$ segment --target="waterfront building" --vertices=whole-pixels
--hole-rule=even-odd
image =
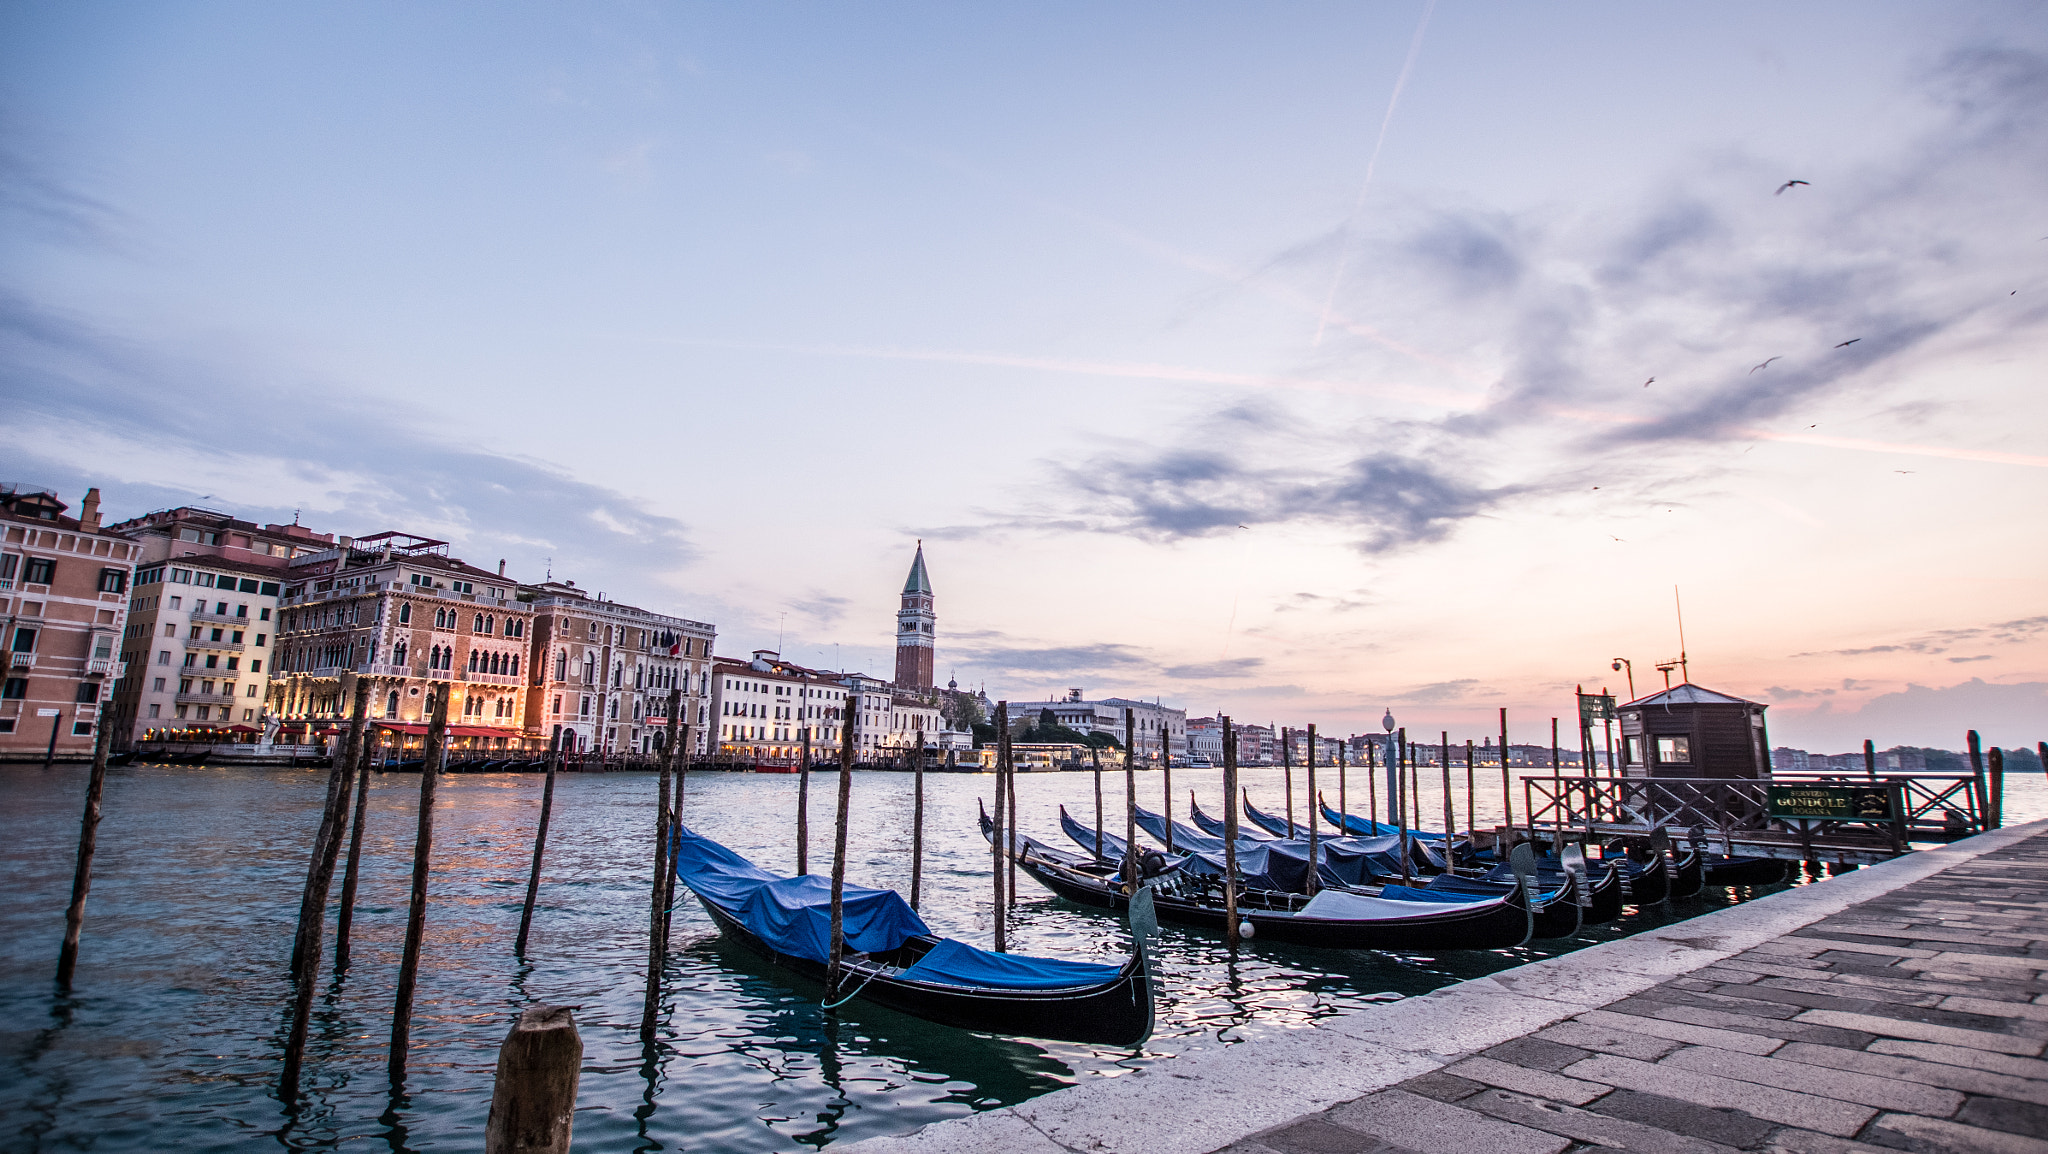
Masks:
[[[532,612],[500,562],[496,573],[448,556],[448,543],[394,531],[361,538],[339,537],[333,547],[290,559],[280,601],[269,702],[282,741],[313,741],[332,736],[346,724],[357,677],[374,678],[369,716],[388,738],[419,746],[435,701],[448,695],[450,747],[457,750],[518,749],[545,744],[525,731]]]
[[[1048,710],[1056,723],[1086,736],[1099,733],[1112,737],[1121,745],[1125,736],[1125,714],[1128,709],[1132,714],[1139,758],[1156,758],[1162,732],[1171,739],[1173,753],[1177,757],[1184,755],[1188,723],[1185,710],[1166,707],[1157,702],[1114,697],[1097,700],[1086,699],[1083,688],[1070,688],[1065,698],[1036,702],[1010,702],[1010,714],[1013,719],[1042,717]]]
[[[267,725],[274,615],[290,558],[332,547],[333,537],[296,525],[259,525],[210,510],[182,507],[161,510],[106,527],[139,545],[122,651],[128,674],[115,685],[114,700],[126,732],[116,740],[210,740],[259,734]]]
[[[712,723],[719,753],[751,760],[800,761],[803,756],[803,728],[810,728],[813,760],[835,760],[838,752],[849,692],[842,675],[783,661],[774,650],[755,650],[750,659],[716,658],[711,673],[711,703]]]
[[[1223,763],[1224,744],[1222,723],[1219,717],[1189,718],[1186,723],[1187,757],[1191,762],[1205,762],[1210,765],[1220,767]]]
[[[527,701],[526,729],[572,750],[653,753],[665,747],[670,691],[682,690],[681,722],[691,725],[690,754],[701,754],[712,747],[714,625],[656,612],[591,595],[571,581],[549,581],[523,591],[534,617],[530,694]]]
[[[119,652],[126,623],[132,566],[139,546],[101,526],[99,489],[88,489],[75,519],[54,491],[0,485],[0,605],[8,662],[0,695],[0,757],[91,756],[98,724],[124,671]]]
[[[927,574],[920,540],[902,592],[898,615],[895,680],[896,688],[914,692],[931,692],[934,687],[935,631],[936,621],[932,588]]]
[[[1771,764],[1764,713],[1767,706],[1686,683],[1623,705],[1619,713],[1623,750],[1623,773],[1629,776],[1767,778]]]

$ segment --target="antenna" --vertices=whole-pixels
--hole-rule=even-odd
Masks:
[[[1683,627],[1682,602],[1678,585],[1674,584],[1674,600],[1679,638],[1681,645],[1679,664],[1682,678],[1686,683],[1690,681]]]

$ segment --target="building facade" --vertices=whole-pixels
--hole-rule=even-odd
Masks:
[[[690,755],[702,754],[711,748],[715,626],[594,597],[570,581],[550,582],[528,589],[534,626],[527,730],[573,751],[652,753],[664,748],[671,692],[681,690],[681,724],[690,724]]]
[[[357,678],[373,678],[369,712],[387,740],[419,745],[436,702],[446,695],[452,750],[519,749],[542,744],[525,730],[532,611],[500,564],[496,574],[448,556],[446,542],[389,531],[359,540],[341,536],[332,548],[291,559],[278,608],[279,625],[269,700],[281,741],[321,741],[346,724]]]
[[[711,672],[713,727],[719,753],[745,759],[795,763],[804,760],[804,729],[809,728],[812,760],[832,760],[838,757],[849,694],[839,675],[782,661],[774,650],[756,650],[750,659],[717,658]]]
[[[128,674],[115,687],[115,702],[126,727],[125,740],[203,740],[229,732],[246,735],[262,732],[268,720],[268,691],[275,613],[289,559],[333,546],[333,537],[296,525],[258,525],[209,510],[181,506],[107,526],[140,546],[123,645]]]
[[[109,713],[113,686],[124,674],[121,651],[136,544],[102,528],[97,488],[87,491],[76,519],[65,515],[68,506],[52,491],[0,485],[0,615],[4,615],[8,664],[0,694],[0,755],[18,759],[30,756],[86,757],[91,754],[103,712]]]

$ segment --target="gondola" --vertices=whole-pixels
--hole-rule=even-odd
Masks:
[[[858,998],[943,1025],[984,1032],[1100,1045],[1138,1046],[1152,1030],[1152,979],[1141,937],[1121,966],[986,952],[956,940],[936,937],[895,891],[845,885],[842,901],[846,951],[842,958],[841,991],[827,991],[837,1005]],[[677,878],[692,889],[723,934],[780,966],[817,983],[827,980],[830,945],[830,881],[816,875],[789,878],[763,871],[729,848],[680,826],[673,854]]]
[[[110,755],[107,760],[107,766],[112,767],[119,767],[126,766],[134,762],[139,755],[136,751],[127,751]]]
[[[1399,952],[1435,952],[1450,949],[1503,949],[1528,941],[1534,924],[1520,886],[1507,895],[1470,901],[1432,900],[1416,891],[1371,896],[1335,889],[1308,896],[1246,887],[1238,896],[1238,916],[1256,939],[1332,949],[1366,949]],[[1132,898],[1114,863],[1037,853],[1028,839],[1011,854],[1020,867],[1058,896],[1081,905],[1115,912],[1127,909]],[[1149,885],[1159,920],[1221,932],[1227,927],[1220,881],[1192,877],[1176,869]],[[984,822],[984,836],[993,839],[993,828]]]
[[[1703,883],[1710,886],[1743,887],[1761,887],[1782,883],[1788,875],[1790,862],[1770,858],[1702,853],[1703,867]]]

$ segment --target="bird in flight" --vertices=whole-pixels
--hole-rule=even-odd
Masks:
[[[1852,338],[1852,339],[1842,342],[1833,347],[1837,348],[1844,348],[1861,340],[1863,338]]]
[[[1642,387],[1646,388],[1657,379],[1653,376],[1645,381]]]
[[[1610,534],[1610,538],[1615,541],[1625,543],[1624,539],[1614,536]]]
[[[1752,374],[1757,371],[1766,367],[1777,359],[1781,359],[1781,356],[1774,356],[1753,367],[1750,371]]]
[[[1911,470],[1894,470],[1894,472],[1902,475],[1915,473],[1917,471]]]
[[[1240,523],[1237,527],[1241,529],[1247,529],[1251,528],[1248,525]]]
[[[1789,180],[1780,186],[1775,190],[1774,195],[1780,195],[1785,191],[1795,186],[1807,186],[1810,182],[1794,179],[1796,180]]]

